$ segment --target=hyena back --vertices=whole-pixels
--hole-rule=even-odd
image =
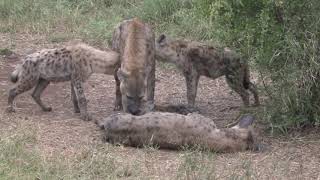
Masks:
[[[120,110],[123,108],[124,111],[136,115],[144,114],[144,111],[149,111],[153,110],[154,106],[155,75],[155,60],[154,55],[155,37],[151,27],[136,18],[133,19],[126,20],[119,24],[113,33],[112,46],[112,50],[119,52],[121,64],[118,71],[114,74],[116,82],[116,93],[115,110]]]
[[[249,94],[247,90],[253,93],[255,101],[255,105],[259,105],[259,100],[257,88],[250,80],[249,68],[247,62],[236,53],[227,48],[220,48],[209,46],[198,42],[179,40],[172,40],[164,35],[160,35],[156,42],[156,57],[164,61],[174,63],[183,73],[186,79],[188,104],[194,106],[197,92],[198,83],[200,76],[204,76],[215,79],[224,75],[228,84],[232,89],[240,95],[245,106],[249,106]]]
[[[50,49],[45,49],[29,55],[25,57],[22,63],[18,65],[11,75],[11,81],[18,84],[9,91],[8,106],[7,111],[12,112],[14,111],[13,105],[13,101],[16,96],[24,92],[29,90],[35,86],[32,96],[36,103],[41,107],[43,111],[51,111],[53,108],[44,105],[40,98],[41,95],[50,82],[54,82],[71,81],[71,89],[72,99],[74,106],[74,111],[81,114],[81,118],[85,120],[90,120],[91,118],[87,111],[87,101],[84,92],[82,83],[88,79],[92,73],[100,73],[113,75],[116,68],[120,62],[118,53],[110,50],[104,51],[99,50],[82,43],[66,46],[62,48]]]

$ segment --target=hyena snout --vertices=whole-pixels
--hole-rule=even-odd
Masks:
[[[135,105],[129,105],[128,108],[129,113],[133,115],[140,115],[142,111],[141,111],[139,106]]]
[[[141,104],[141,102],[139,98],[128,98],[127,101],[127,105],[126,107],[128,108],[126,108],[128,112],[129,113],[133,115],[142,115]]]

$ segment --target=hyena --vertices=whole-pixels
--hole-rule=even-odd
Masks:
[[[112,75],[114,74],[115,70],[119,63],[119,54],[113,50],[102,51],[82,43],[72,45],[54,49],[45,49],[26,56],[21,64],[18,65],[11,75],[11,81],[18,84],[9,91],[8,106],[7,111],[12,112],[14,111],[13,105],[13,101],[16,96],[24,92],[29,90],[35,86],[32,96],[36,103],[40,106],[43,111],[51,111],[53,108],[44,105],[40,98],[41,95],[50,82],[54,82],[71,81],[71,96],[75,112],[80,113],[82,120],[90,120],[91,118],[87,111],[87,101],[84,92],[82,83],[88,79],[92,73],[100,73]]]
[[[115,110],[121,110],[121,109],[134,115],[140,115],[146,112],[154,109],[155,72],[155,54],[154,50],[155,44],[155,37],[151,27],[136,18],[127,20],[120,23],[113,33],[112,45],[112,49],[120,54],[120,58],[121,64],[118,71],[114,74],[116,83],[116,93]]]
[[[201,149],[209,150],[217,152],[233,152],[247,150],[258,150],[259,146],[256,136],[251,126],[254,120],[254,116],[248,115],[242,116],[238,124],[231,128],[223,128],[219,129],[212,120],[196,113],[191,113],[187,115],[183,115],[174,113],[162,112],[150,112],[140,116],[135,116],[128,114],[122,114],[120,113],[111,115],[98,124],[102,130],[104,128],[104,138],[107,142],[114,143],[120,143],[129,146],[138,147],[142,147],[145,145],[154,145],[160,148],[169,149],[180,149],[185,146],[190,147],[197,147]]]
[[[232,89],[240,95],[245,106],[249,106],[249,94],[247,90],[253,93],[255,101],[255,105],[259,105],[259,99],[256,86],[250,81],[250,76],[248,63],[235,52],[227,48],[220,48],[206,45],[198,42],[181,40],[173,40],[163,34],[159,36],[156,42],[156,57],[164,61],[174,63],[182,71],[184,76],[185,76],[187,88],[187,100],[189,105],[194,106],[197,92],[198,83],[200,76],[204,76],[215,79],[224,75],[228,84]]]

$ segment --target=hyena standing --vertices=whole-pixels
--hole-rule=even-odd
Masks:
[[[189,105],[194,106],[197,90],[198,83],[200,76],[205,76],[214,79],[224,75],[229,86],[240,95],[245,106],[249,106],[249,94],[247,90],[251,91],[253,93],[255,101],[255,105],[259,105],[259,99],[256,86],[250,81],[250,76],[248,64],[244,59],[241,59],[239,55],[227,48],[222,49],[206,45],[196,42],[180,40],[172,40],[164,35],[160,35],[156,42],[156,56],[165,61],[174,63],[183,73],[185,77],[187,86],[187,99]]]
[[[113,34],[112,45],[112,49],[120,53],[121,64],[118,71],[115,72],[116,88],[116,93],[115,110],[119,110],[121,109],[134,115],[140,115],[144,113],[142,101],[146,101],[145,107],[145,111],[150,111],[154,109],[155,72],[155,60],[154,55],[155,37],[151,27],[136,18],[132,19],[126,20],[119,25],[115,30]]]
[[[81,43],[80,44],[72,45],[61,48],[51,49],[45,49],[27,56],[25,58],[22,64],[19,64],[11,75],[11,82],[17,82],[16,86],[9,91],[8,106],[7,111],[12,112],[14,111],[13,105],[13,101],[16,96],[36,86],[32,94],[32,96],[36,103],[41,107],[43,111],[50,111],[53,109],[44,105],[40,98],[41,95],[50,82],[59,82],[71,80],[71,89],[72,99],[74,106],[74,111],[81,114],[81,118],[84,120],[90,120],[91,118],[87,111],[87,101],[84,92],[82,83],[88,79],[92,73],[100,73],[113,75],[115,70],[119,63],[119,53],[110,50],[106,51],[102,51]]]

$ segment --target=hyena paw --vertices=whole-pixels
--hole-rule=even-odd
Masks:
[[[85,121],[91,121],[92,120],[92,116],[90,114],[86,113],[86,114],[81,115],[81,119]]]
[[[8,113],[12,113],[16,111],[15,110],[12,106],[8,106],[10,107],[7,107],[5,111]]]
[[[144,109],[146,113],[149,112],[150,112],[154,111],[155,107],[155,106],[154,102],[149,102],[148,100],[145,104],[145,105]]]
[[[47,112],[51,112],[52,111],[52,107],[45,107],[44,106],[43,111]]]
[[[122,110],[122,106],[120,105],[115,105],[114,110],[115,111],[121,111]]]
[[[255,144],[251,149],[252,151],[258,153],[262,153],[268,151],[269,151],[269,147],[267,145],[259,143]]]
[[[79,108],[75,108],[74,111],[74,113],[80,113],[80,109]]]
[[[197,107],[193,105],[189,105],[189,104],[185,106],[185,112],[186,114],[191,113],[200,113],[200,109]]]
[[[260,102],[255,102],[253,105],[253,107],[257,107],[260,106]]]

